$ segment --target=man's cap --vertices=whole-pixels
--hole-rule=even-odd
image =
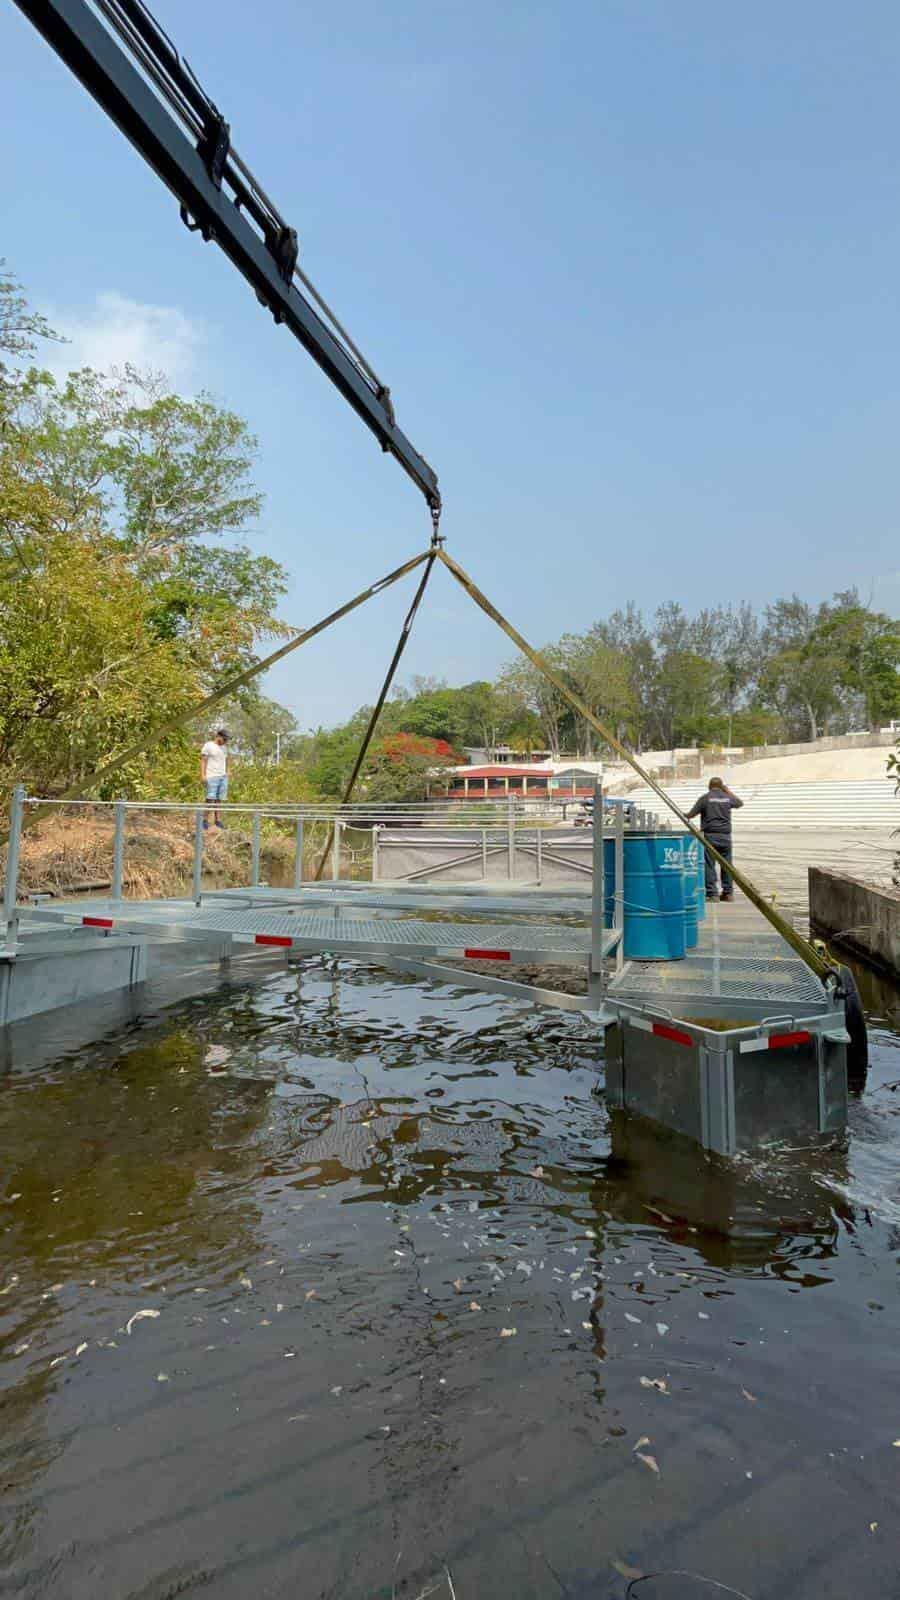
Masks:
[[[221,738],[227,741],[229,737],[227,730],[223,728],[216,729],[216,737]]]

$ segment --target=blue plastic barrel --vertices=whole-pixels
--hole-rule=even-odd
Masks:
[[[697,841],[698,859],[696,892],[698,919],[703,920],[706,916],[705,871],[705,851],[703,845]]]
[[[701,901],[698,891],[703,889],[702,849],[698,841],[690,834],[680,835],[683,845],[685,881],[685,918],[687,948],[691,949],[697,946],[699,938],[698,926]],[[705,916],[705,894],[702,900],[703,914]]]
[[[685,883],[682,839],[679,835],[648,832],[626,836],[624,843],[624,952],[626,959],[651,960],[671,960],[684,958],[686,952]]]

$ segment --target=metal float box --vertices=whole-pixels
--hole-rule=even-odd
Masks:
[[[834,1137],[845,1129],[847,1114],[847,1047],[850,1042],[843,1010],[802,1018],[780,1016],[748,1025],[683,1020],[661,1011],[617,1001],[605,1030],[605,1090],[608,1105],[640,1114],[697,1141],[707,1149],[727,1156],[775,1141]]]

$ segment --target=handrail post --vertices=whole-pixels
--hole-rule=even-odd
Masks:
[[[114,827],[113,866],[112,874],[111,895],[114,901],[122,900],[126,809],[124,800],[118,800],[115,804],[114,813],[115,818]]]
[[[537,882],[538,886],[542,886],[542,832],[539,826],[535,829],[536,869]]]
[[[254,811],[252,821],[251,887],[259,887],[260,861],[260,811]]]
[[[487,878],[488,855],[487,846],[487,828],[481,827],[481,854],[482,876],[483,880]]]
[[[515,878],[516,859],[514,803],[512,796],[508,799],[507,830],[508,880],[512,883]]]
[[[371,876],[373,884],[378,881],[380,868],[379,857],[379,828],[377,823],[373,823],[372,828],[372,863]]]
[[[193,898],[196,906],[200,907],[202,896],[202,878],[204,835],[204,812],[202,808],[198,808],[195,813],[195,825],[193,867]]]
[[[602,786],[596,779],[594,783],[593,822],[592,830],[593,838],[592,856],[593,860],[591,909],[591,935],[590,984],[594,986],[594,980],[599,979],[601,994],[603,987],[603,970],[604,892],[604,838]]]
[[[299,817],[296,824],[294,873],[294,888],[299,890],[302,883],[302,868],[304,823],[303,818]]]
[[[25,809],[26,790],[24,785],[20,784],[13,789],[10,816],[10,826],[4,887],[4,919],[6,923],[6,940],[8,948],[16,943],[18,931],[17,896],[21,836]]]
[[[341,836],[342,823],[339,819],[335,819],[332,846],[332,880],[337,881],[340,876],[340,858]]]
[[[614,851],[615,873],[614,904],[614,926],[620,935],[616,951],[616,971],[621,971],[624,964],[624,811],[624,805],[617,805],[616,813]]]

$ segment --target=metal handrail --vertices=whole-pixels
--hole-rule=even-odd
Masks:
[[[302,886],[303,839],[305,824],[323,823],[335,828],[331,860],[331,879],[339,880],[343,834],[349,829],[372,833],[372,881],[378,878],[379,835],[391,826],[428,823],[447,831],[470,833],[481,840],[470,859],[480,855],[485,876],[487,849],[505,848],[508,858],[508,877],[513,881],[516,848],[536,850],[538,883],[541,879],[541,836],[534,810],[513,797],[472,804],[399,802],[383,806],[369,801],[346,804],[261,803],[190,801],[63,799],[27,795],[24,785],[18,785],[12,797],[3,904],[8,946],[16,940],[20,841],[28,808],[88,809],[110,813],[113,820],[111,898],[121,900],[124,882],[125,832],[128,815],[140,812],[181,813],[193,818],[192,899],[201,904],[204,849],[204,813],[212,809],[233,817],[250,817],[252,829],[250,887],[260,886],[261,821],[291,822],[295,828],[294,888]],[[430,876],[441,868],[428,867],[409,876]],[[624,808],[619,804],[613,808],[621,829]],[[527,831],[535,835],[531,845],[520,836]],[[644,820],[644,813],[634,813],[639,826]],[[599,811],[602,835],[603,806]]]

